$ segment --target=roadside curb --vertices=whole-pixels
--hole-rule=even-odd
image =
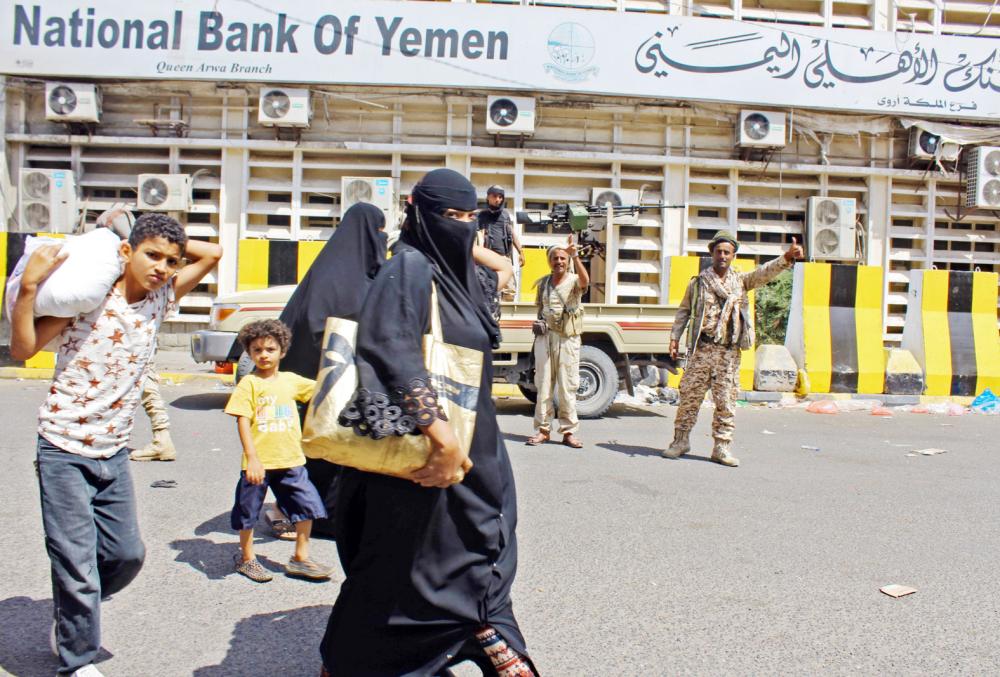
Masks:
[[[777,402],[785,404],[793,404],[802,401],[837,400],[857,399],[862,400],[877,400],[888,406],[941,403],[953,403],[968,407],[975,398],[968,396],[945,396],[833,393],[812,393],[800,399],[792,393],[761,391],[740,391],[737,399],[752,403],[766,403]],[[160,372],[161,383],[168,384],[190,383],[199,381],[232,384],[234,379],[232,374],[193,373],[177,372]],[[51,380],[55,372],[52,368],[0,367],[0,379]],[[493,384],[492,395],[496,397],[523,397],[518,387],[512,384]]]
[[[227,374],[168,372],[160,372],[159,375],[162,383],[173,384],[201,381],[229,383],[233,383],[233,375]],[[51,380],[54,374],[54,369],[48,368],[6,367],[0,367],[0,379],[45,380]]]

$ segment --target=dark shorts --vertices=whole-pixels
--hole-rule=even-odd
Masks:
[[[251,484],[247,481],[245,471],[241,472],[241,477],[236,489],[234,506],[231,515],[231,527],[236,530],[246,530],[253,529],[257,522],[269,486],[275,495],[278,506],[291,522],[326,518],[328,514],[320,495],[310,480],[304,466],[293,467],[295,468],[266,470],[264,482],[257,485]]]

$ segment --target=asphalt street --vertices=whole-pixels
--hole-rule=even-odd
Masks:
[[[860,412],[828,416],[759,407],[739,408],[736,453],[744,465],[732,470],[708,462],[710,409],[704,408],[693,436],[693,455],[679,460],[663,460],[656,452],[668,443],[674,407],[612,408],[611,417],[581,426],[582,451],[551,444],[532,449],[522,444],[531,432],[530,404],[513,398],[498,405],[518,483],[520,568],[514,591],[515,610],[542,675],[1000,674],[1000,585],[996,569],[1000,524],[1000,417],[899,414],[887,419]],[[269,584],[256,584],[231,572],[238,539],[227,523],[240,462],[235,423],[221,411],[229,392],[222,384],[164,386],[180,456],[175,463],[132,464],[148,558],[136,582],[104,605],[101,669],[110,677],[195,675],[201,677],[319,674],[317,646],[343,575],[321,584],[278,576]],[[4,432],[0,440],[5,500],[0,503],[7,574],[0,576],[0,670],[26,677],[53,675],[57,663],[48,651],[51,593],[33,470],[36,410],[47,383],[3,380],[0,385]],[[292,544],[262,535],[257,548],[266,566],[278,571],[291,554]],[[915,587],[916,594],[894,600],[878,591],[891,582]],[[317,539],[314,557],[336,564],[336,544]],[[149,422],[140,414],[133,443],[138,447],[149,440]],[[907,453],[932,446],[948,453],[913,457]],[[177,488],[152,488],[152,481],[174,479]]]

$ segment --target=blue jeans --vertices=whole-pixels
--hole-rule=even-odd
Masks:
[[[61,674],[67,674],[93,662],[100,647],[100,600],[125,588],[141,570],[145,554],[137,523],[134,489],[130,475],[128,453],[124,448],[108,459],[91,459],[61,450],[42,437],[38,438],[37,465],[46,548],[50,559],[57,643]]]

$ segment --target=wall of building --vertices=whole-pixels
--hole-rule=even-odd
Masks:
[[[608,270],[600,270],[594,300],[651,303],[666,301],[668,256],[702,252],[715,229],[738,230],[745,254],[764,261],[784,250],[792,236],[803,237],[809,196],[854,197],[865,235],[863,263],[886,267],[884,337],[891,343],[900,341],[911,268],[1000,271],[1000,218],[984,211],[958,219],[955,206],[963,194],[958,173],[911,165],[907,157],[908,132],[899,127],[880,134],[838,134],[822,138],[824,147],[795,126],[795,111],[788,111],[792,129],[787,146],[767,156],[748,156],[733,146],[740,106],[522,92],[538,101],[535,135],[521,140],[492,136],[485,129],[487,91],[325,86],[311,88],[314,113],[311,126],[296,139],[257,124],[258,86],[219,83],[103,81],[103,119],[92,135],[68,134],[65,126],[44,120],[44,82],[7,77],[2,88],[6,154],[14,180],[23,167],[69,168],[75,173],[89,220],[115,201],[134,202],[138,173],[196,173],[191,211],[176,214],[191,235],[221,242],[228,253],[218,271],[185,300],[173,331],[178,334],[205,323],[214,297],[238,289],[239,241],[250,238],[299,241],[327,239],[340,218],[341,179],[346,176],[390,176],[401,200],[427,170],[446,165],[464,173],[482,190],[495,182],[507,187],[509,208],[547,211],[558,202],[590,202],[592,187],[640,188],[644,202],[683,205],[683,209],[646,212],[636,225],[618,226],[608,235],[617,243]],[[965,13],[939,10],[934,3],[909,0],[890,4],[879,0],[697,3],[628,2],[571,2],[615,11],[673,11],[756,20],[800,22],[856,30],[902,27],[899,12],[913,8],[912,31],[972,33],[978,20],[983,34],[997,35],[1000,18],[989,12],[991,2],[960,3]],[[566,233],[539,226],[523,226],[522,239],[527,246],[544,247],[564,239]],[[851,123],[853,116],[844,113],[835,120]]]

